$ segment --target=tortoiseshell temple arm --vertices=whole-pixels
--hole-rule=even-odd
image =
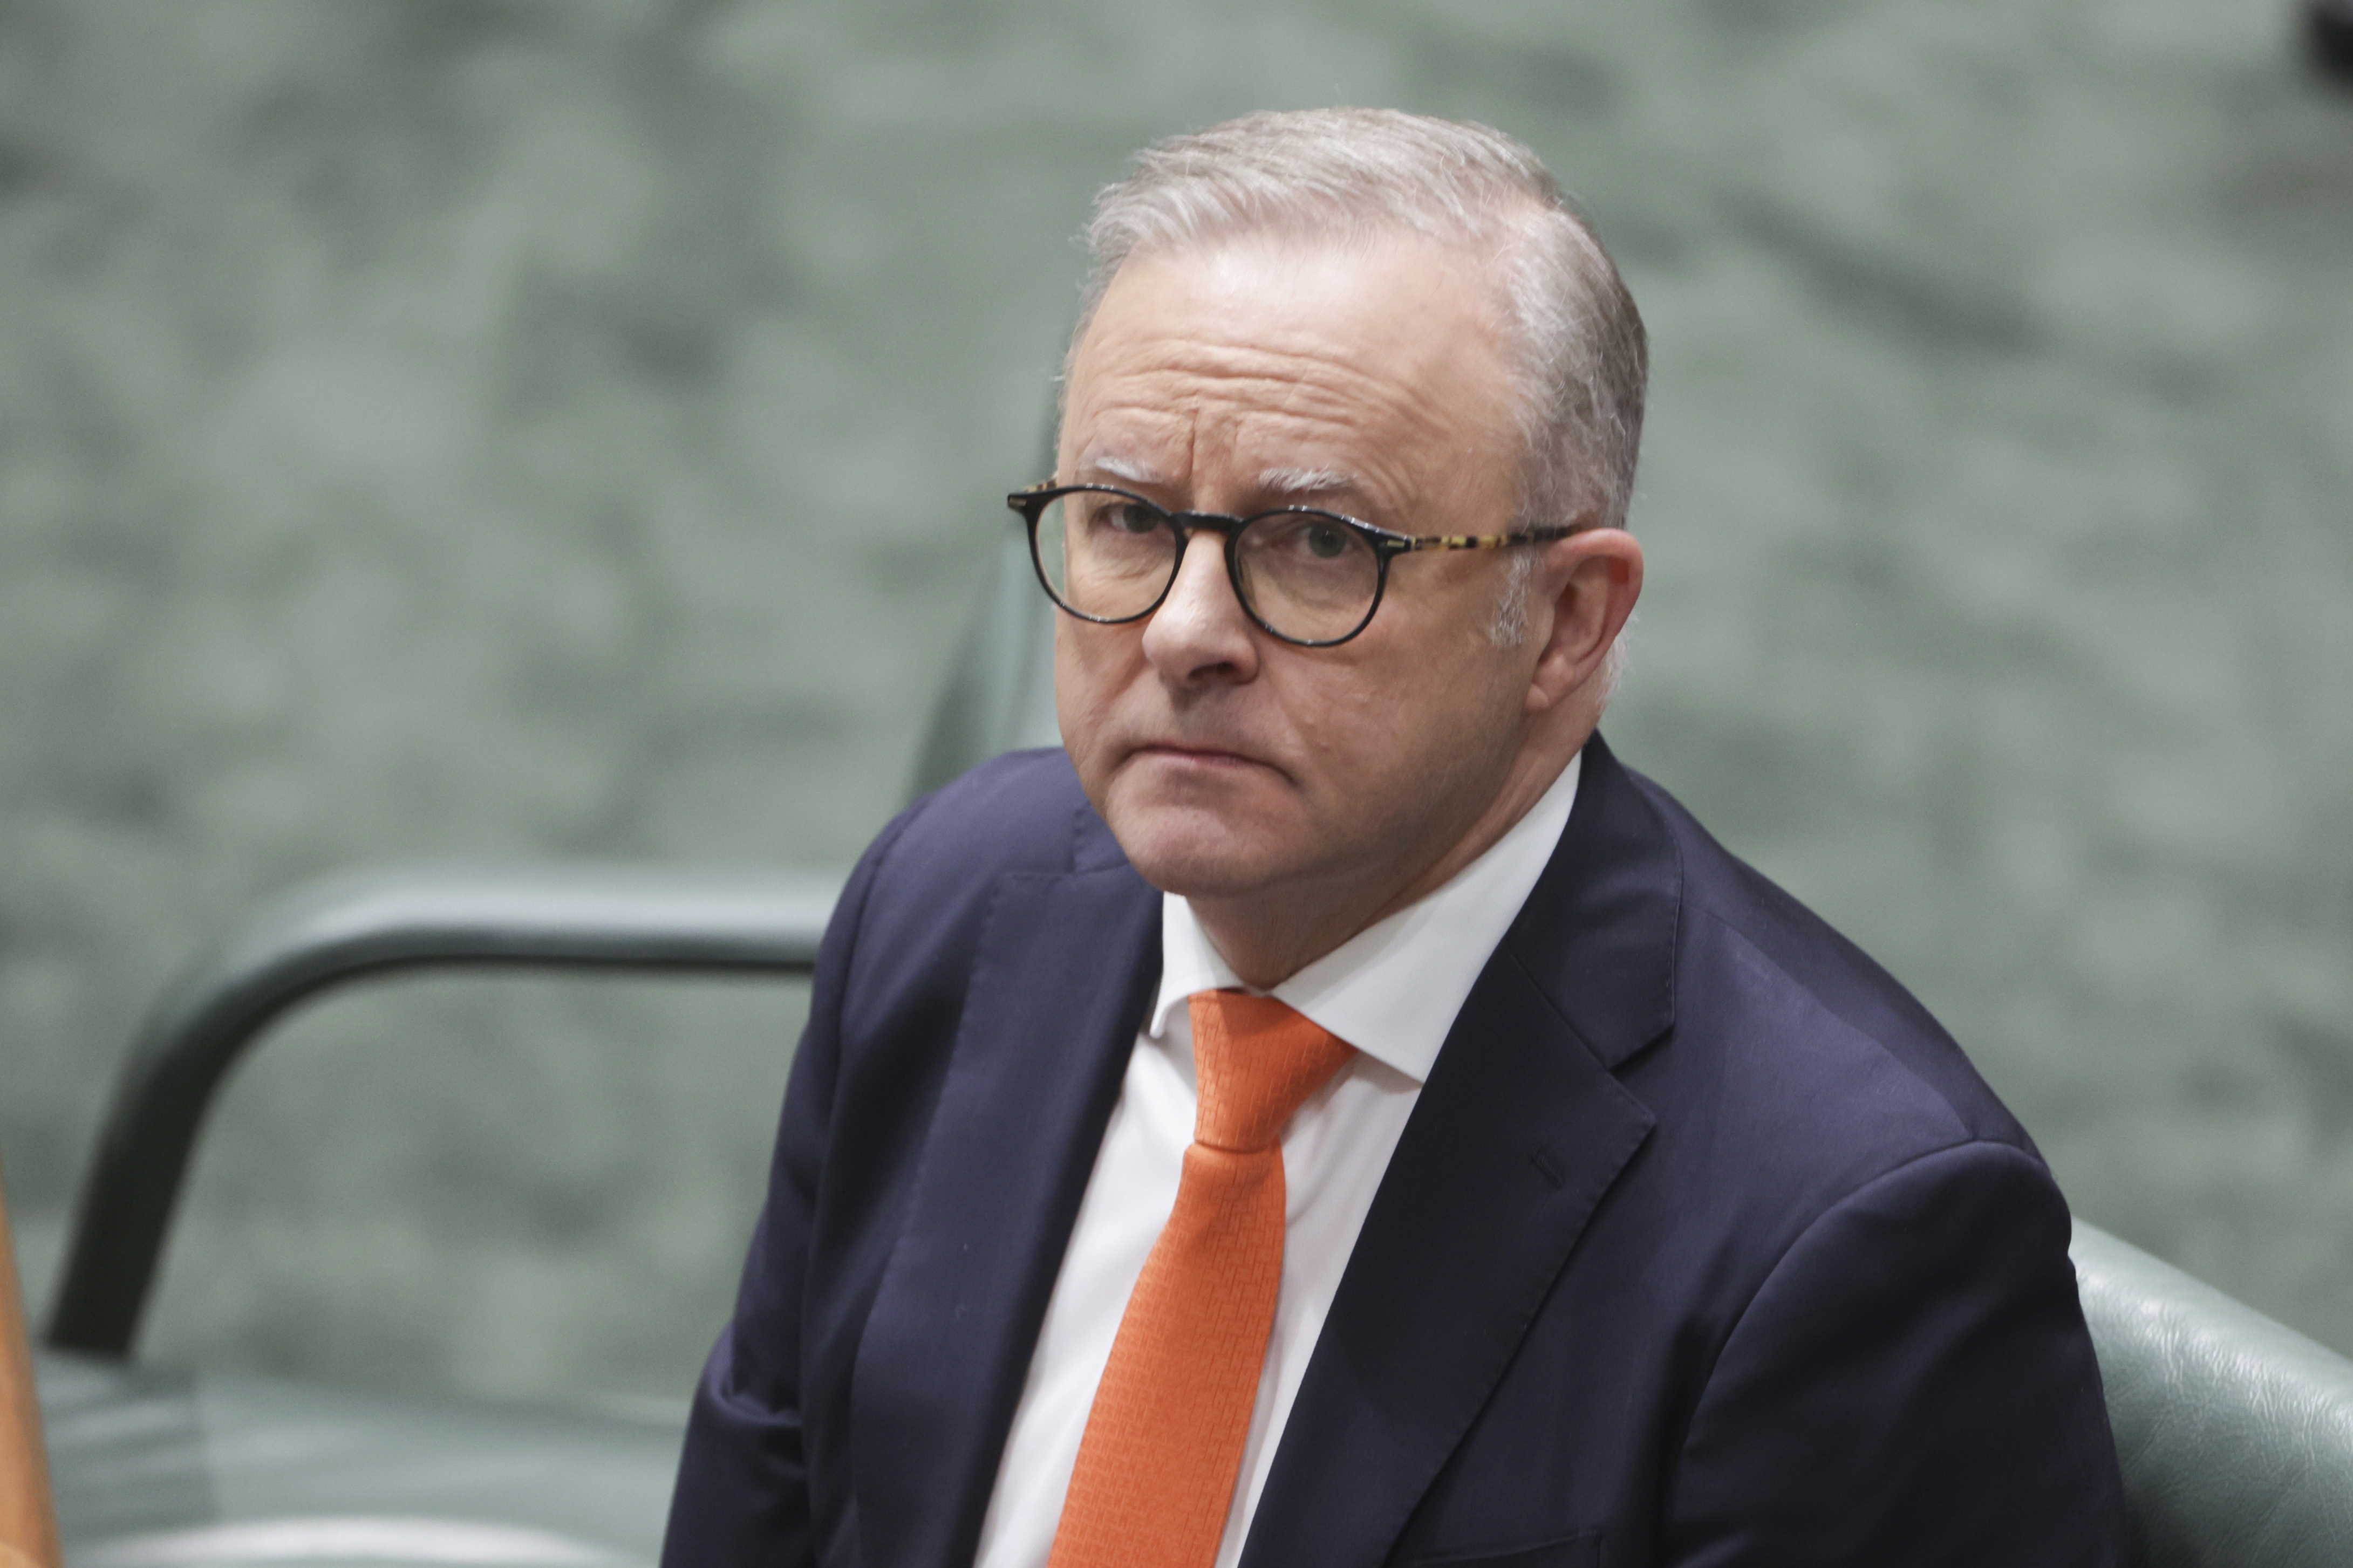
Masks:
[[[1399,540],[1400,548],[1409,552],[1498,548],[1524,542],[1542,542],[1560,540],[1580,531],[1575,528],[1556,526],[1493,535],[1441,535],[1405,537]]]

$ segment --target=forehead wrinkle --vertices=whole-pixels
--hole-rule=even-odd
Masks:
[[[1287,414],[1350,429],[1367,416],[1398,417],[1426,432],[1434,425],[1436,410],[1413,387],[1398,378],[1335,361],[1326,353],[1289,350],[1264,343],[1211,345],[1187,344],[1200,355],[1195,362],[1163,365],[1158,373],[1166,379],[1195,382],[1186,397],[1199,412],[1214,403],[1238,403],[1248,412]]]
[[[1369,413],[1404,414],[1415,426],[1429,426],[1437,412],[1416,384],[1429,365],[1408,364],[1405,375],[1351,363],[1335,355],[1328,333],[1312,331],[1238,337],[1166,335],[1146,330],[1143,341],[1113,344],[1105,354],[1111,363],[1085,366],[1099,393],[1125,382],[1121,401],[1148,400],[1147,406],[1168,411],[1201,412],[1201,405],[1216,400],[1243,400],[1257,408],[1301,408],[1322,403],[1335,421],[1351,423]]]
[[[1221,450],[1233,461],[1228,478],[1262,482],[1264,496],[1350,496],[1377,511],[1404,514],[1430,503],[1429,466],[1459,452],[1463,433],[1448,416],[1458,405],[1432,398],[1412,364],[1374,367],[1335,357],[1329,332],[1317,329],[1241,337],[1197,321],[1184,335],[1146,328],[1093,342],[1076,368],[1086,452],[1098,462],[1113,453],[1134,459],[1141,449],[1181,462],[1176,470],[1141,461],[1133,471],[1151,476],[1133,481],[1175,491],[1196,482],[1195,463],[1209,450]],[[1513,440],[1508,416],[1498,408],[1486,431],[1508,447]],[[1369,427],[1383,432],[1377,443],[1361,434]],[[1494,460],[1510,464],[1512,456],[1498,449]],[[1340,482],[1303,485],[1302,478]]]
[[[1198,428],[1221,427],[1224,445],[1277,490],[1382,490],[1397,500],[1404,490],[1419,489],[1419,459],[1438,458],[1448,437],[1441,410],[1410,385],[1312,355],[1279,356],[1296,369],[1262,366],[1236,371],[1193,389],[1191,412]],[[1370,427],[1384,432],[1377,444],[1362,434]]]
[[[1213,474],[1246,487],[1214,503],[1248,510],[1263,502],[1281,504],[1315,499],[1332,500],[1358,514],[1398,515],[1420,504],[1429,483],[1420,458],[1440,456],[1412,441],[1372,447],[1359,439],[1356,425],[1365,406],[1342,396],[1288,397],[1273,407],[1269,400],[1194,388],[1170,397],[1126,389],[1095,401],[1088,411],[1072,480],[1098,474],[1162,495],[1178,504]],[[1213,504],[1210,496],[1200,492],[1188,504]],[[1213,454],[1214,462],[1206,475],[1198,463]]]
[[[1237,475],[1252,484],[1252,495],[1270,500],[1294,500],[1309,497],[1346,499],[1358,509],[1386,512],[1412,508],[1423,500],[1430,483],[1429,466],[1443,455],[1438,447],[1411,438],[1393,439],[1402,430],[1432,435],[1420,418],[1403,425],[1396,416],[1419,413],[1404,401],[1377,410],[1371,403],[1321,388],[1296,388],[1299,395],[1274,407],[1262,401],[1239,407],[1224,439]],[[1360,434],[1366,425],[1384,429],[1391,438],[1375,445]]]

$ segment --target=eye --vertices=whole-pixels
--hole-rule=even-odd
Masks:
[[[1352,542],[1349,531],[1336,521],[1318,519],[1308,521],[1300,532],[1301,542],[1307,553],[1319,560],[1334,560],[1346,553]]]
[[[1283,511],[1264,514],[1253,520],[1241,540],[1244,550],[1271,563],[1278,555],[1293,569],[1343,565],[1370,558],[1371,552],[1345,519],[1314,511]]]
[[[1092,492],[1072,497],[1089,531],[1097,534],[1134,538],[1151,534],[1162,527],[1165,516],[1155,508],[1140,500],[1109,492]]]
[[[1133,534],[1149,533],[1160,526],[1161,519],[1156,510],[1137,501],[1113,499],[1103,510],[1098,521],[1114,531]]]

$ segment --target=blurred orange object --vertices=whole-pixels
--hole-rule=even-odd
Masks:
[[[11,1236],[5,1215],[5,1194],[0,1194],[0,1568],[60,1568],[61,1559]]]

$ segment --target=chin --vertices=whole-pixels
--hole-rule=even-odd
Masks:
[[[1096,805],[1132,864],[1154,887],[1186,897],[1218,897],[1244,893],[1277,879],[1311,834],[1311,824],[1302,819],[1301,802],[1265,768],[1208,772],[1131,763],[1113,773]]]
[[[1194,808],[1160,805],[1123,809],[1115,799],[1105,817],[1114,837],[1139,875],[1159,890],[1188,898],[1220,898],[1245,895],[1281,879],[1289,868],[1275,841],[1265,833],[1247,831],[1222,816]]]

